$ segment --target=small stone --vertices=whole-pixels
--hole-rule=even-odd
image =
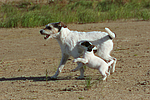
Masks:
[[[131,92],[131,89],[128,90]]]
[[[146,81],[142,81],[141,83],[140,81],[140,85],[146,85],[148,83]]]
[[[42,63],[45,64],[44,60]]]

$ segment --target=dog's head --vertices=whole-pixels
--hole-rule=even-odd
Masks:
[[[88,41],[83,41],[85,42],[80,42],[79,45],[81,45],[84,49],[85,50],[91,52],[93,49],[94,53],[98,50],[97,49],[95,45],[92,45],[92,43]]]
[[[45,28],[40,30],[41,35],[45,35],[44,39],[53,38],[57,37],[57,36],[59,33],[62,27],[66,28],[67,27],[64,23],[60,22],[55,22],[57,23],[49,23],[48,26],[47,24]]]

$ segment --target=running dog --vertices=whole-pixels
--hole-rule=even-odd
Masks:
[[[82,42],[79,44],[83,47],[84,51],[83,58],[77,58],[72,61],[75,62],[80,62],[84,64],[90,68],[97,69],[98,69],[102,76],[103,76],[103,80],[106,80],[107,76],[111,74],[108,72],[109,67],[113,62],[113,60],[107,63],[102,59],[101,58],[94,55],[94,50],[98,49],[93,45],[91,45],[93,44],[87,41],[83,42]],[[80,67],[76,67],[76,68],[72,70],[74,72],[80,69]]]
[[[83,55],[84,50],[78,46],[78,43],[82,41],[88,41],[90,42],[97,47],[97,52],[98,56],[99,56],[106,61],[113,61],[113,66],[112,64],[111,72],[114,72],[115,70],[115,66],[117,59],[113,57],[110,56],[110,53],[113,49],[113,41],[111,41],[115,38],[115,34],[107,28],[104,29],[108,32],[95,31],[89,32],[83,32],[73,31],[69,30],[65,24],[61,22],[57,22],[55,23],[51,23],[47,25],[46,26],[45,28],[40,30],[41,35],[43,35],[45,36],[44,39],[48,39],[53,38],[57,40],[59,44],[61,49],[62,55],[61,61],[55,74],[50,78],[56,79],[59,74],[62,70],[66,62],[70,56],[74,56],[72,57],[77,58],[82,55]],[[80,68],[80,76],[77,78],[83,78],[84,76],[84,68],[81,66],[85,65],[82,63],[78,63],[78,67]]]

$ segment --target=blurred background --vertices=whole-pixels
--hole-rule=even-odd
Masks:
[[[4,28],[15,27],[37,27],[45,25],[48,23],[62,21],[66,23],[80,23],[78,24],[87,23],[92,23],[103,22],[111,20],[115,21],[116,20],[124,20],[124,21],[132,19],[133,20],[149,20],[150,18],[150,0],[0,0],[0,27],[6,27]]]

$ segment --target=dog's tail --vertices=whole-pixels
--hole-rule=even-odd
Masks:
[[[108,33],[110,37],[110,39],[114,39],[116,37],[115,33],[112,32],[109,28],[105,28],[105,29]]]

